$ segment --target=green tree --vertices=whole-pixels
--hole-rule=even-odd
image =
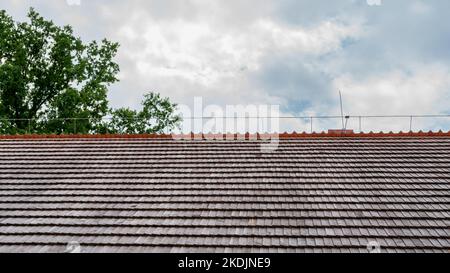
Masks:
[[[80,38],[75,37],[70,26],[58,27],[51,21],[47,21],[31,8],[28,14],[30,22],[16,22],[4,11],[0,11],[0,119],[1,133],[24,133],[31,129],[35,133],[79,133],[100,132],[107,127],[101,120],[108,112],[107,87],[118,80],[116,76],[119,71],[119,66],[113,61],[119,45],[104,39],[100,44],[94,41],[87,44],[83,43]]]
[[[162,133],[166,130],[170,131],[179,127],[181,121],[181,117],[175,113],[177,104],[171,103],[168,98],[163,98],[157,93],[152,92],[145,94],[142,103],[142,110],[140,111],[132,110],[128,108],[121,108],[111,111],[111,119],[108,130],[112,133],[138,134],[147,133]]]

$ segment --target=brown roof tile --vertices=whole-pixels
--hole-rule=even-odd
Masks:
[[[210,140],[206,135],[197,136],[204,140],[173,140],[169,135],[37,136],[0,136],[0,241],[0,252],[63,252],[70,241],[78,241],[83,252],[313,252],[367,252],[367,243],[377,242],[383,252],[447,252],[450,247],[448,224],[450,217],[450,133],[420,133],[375,133],[338,135],[325,133],[305,134],[281,134],[278,147],[274,152],[261,151],[261,142],[251,135],[233,135],[235,140]]]

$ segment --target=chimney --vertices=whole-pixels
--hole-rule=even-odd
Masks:
[[[349,129],[329,129],[328,132],[328,134],[341,135],[349,134],[353,134],[354,132],[353,130]]]

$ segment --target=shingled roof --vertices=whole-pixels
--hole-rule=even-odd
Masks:
[[[263,140],[173,140],[166,136],[31,136],[4,137],[0,142],[0,252],[64,252],[69,242],[78,242],[84,252],[368,252],[368,246],[379,246],[382,252],[448,252],[450,248],[449,231],[450,207],[450,133],[356,134],[341,136],[322,134],[282,134],[276,151],[260,149]]]

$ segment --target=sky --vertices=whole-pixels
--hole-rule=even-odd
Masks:
[[[121,43],[116,60],[120,66],[119,82],[110,87],[109,97],[111,106],[139,108],[143,94],[150,91],[158,92],[179,104],[193,107],[195,97],[201,98],[204,106],[215,105],[215,109],[225,109],[226,105],[279,105],[280,116],[319,116],[340,115],[339,89],[342,93],[345,115],[450,115],[450,0],[338,0],[334,1],[306,0],[127,0],[1,0],[0,9],[4,9],[18,21],[26,20],[27,9],[32,6],[42,15],[60,25],[72,25],[76,34],[85,41],[107,39]],[[410,118],[365,118],[362,122],[362,131],[409,131]],[[450,130],[450,118],[414,118],[412,130]],[[295,131],[306,131],[310,129],[309,119],[281,119],[280,130]],[[340,127],[340,119],[314,120],[314,131]],[[346,127],[359,131],[359,120],[351,119]]]

